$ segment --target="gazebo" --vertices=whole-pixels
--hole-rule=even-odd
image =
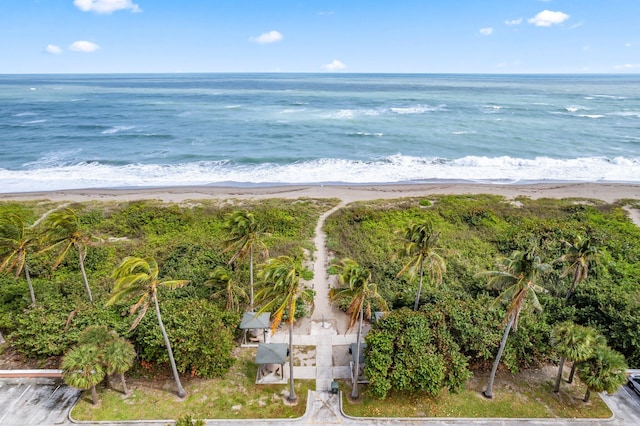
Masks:
[[[255,362],[258,366],[256,384],[286,383],[284,372],[284,365],[289,354],[288,348],[288,344],[284,343],[260,343],[257,350]]]
[[[365,362],[364,351],[367,346],[365,342],[360,344],[359,360],[358,383],[363,384],[369,383],[368,379],[365,377],[364,372]],[[351,354],[350,368],[351,374],[351,378],[353,381],[354,368],[356,360],[356,343],[351,343],[349,346],[349,354]]]
[[[252,312],[244,312],[239,328],[243,330],[241,343],[241,347],[257,347],[261,337],[248,332],[251,330],[262,330],[263,334],[262,338],[262,342],[267,342],[267,333],[270,326],[270,312],[259,313]]]

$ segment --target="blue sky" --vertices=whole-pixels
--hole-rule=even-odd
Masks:
[[[0,74],[41,73],[212,72],[298,72],[467,73],[640,73],[640,0],[278,0],[0,0]]]

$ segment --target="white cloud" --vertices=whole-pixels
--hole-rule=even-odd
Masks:
[[[45,51],[46,53],[53,54],[58,54],[62,53],[62,49],[58,46],[50,44],[46,46]]]
[[[110,14],[117,10],[130,9],[132,13],[143,12],[137,4],[132,3],[132,0],[74,0],[74,5],[81,10],[85,12],[92,12],[100,14]]]
[[[485,27],[487,28],[482,28],[479,30],[480,34],[485,35],[483,36],[488,36],[492,34],[494,30],[490,27]]]
[[[617,70],[629,70],[640,69],[640,64],[625,64],[623,65],[616,65],[614,68]]]
[[[269,32],[264,33],[257,37],[251,37],[249,41],[261,44],[267,44],[277,42],[283,40],[283,35],[277,31],[273,30]]]
[[[69,46],[69,49],[73,51],[86,53],[90,53],[94,52],[99,49],[99,46],[96,44],[88,41],[84,41],[80,40],[82,41],[77,41],[73,43]]]
[[[583,46],[582,50],[584,51],[588,51],[590,50],[590,46],[588,45],[584,45],[586,46]]]
[[[330,15],[334,15],[335,12],[333,11],[322,11],[318,13],[318,15],[323,16]]]
[[[514,25],[518,25],[522,23],[522,18],[519,18],[511,20],[507,20],[506,19],[505,24],[510,26]]]
[[[632,46],[632,44],[628,42],[626,44],[625,42],[625,47],[627,47],[627,48]]]
[[[334,71],[341,70],[346,68],[346,65],[340,61],[336,59],[334,59],[331,63],[323,65],[323,68],[328,71]]]
[[[528,19],[528,22],[533,24],[536,26],[549,27],[555,24],[559,24],[567,20],[570,16],[562,12],[558,11],[543,10],[536,15],[532,18]]]

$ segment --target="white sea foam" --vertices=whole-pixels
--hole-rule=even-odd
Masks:
[[[113,134],[124,131],[130,130],[135,128],[135,126],[115,126],[101,132],[101,134]]]
[[[47,121],[46,119],[41,119],[37,120],[33,120],[25,122],[24,124],[38,124],[43,123]]]
[[[33,112],[24,112],[20,113],[14,114],[14,117],[34,116],[38,115],[37,113]]]
[[[592,157],[568,159],[558,159],[542,157],[532,159],[501,157],[469,156],[457,159],[413,157],[399,154],[375,160],[363,161],[339,159],[325,159],[281,165],[276,164],[240,165],[225,161],[188,163],[173,165],[154,165],[134,164],[123,166],[115,166],[96,163],[81,163],[73,165],[36,168],[21,171],[0,169],[0,192],[8,192],[111,187],[204,185],[229,182],[267,184],[290,184],[339,182],[346,183],[382,183],[433,180],[455,180],[500,182],[557,180],[562,181],[607,181],[640,182],[640,158],[614,158]]]
[[[405,107],[391,107],[390,111],[396,114],[422,114],[430,112],[443,111],[446,107],[446,105],[433,106],[423,105],[415,105],[417,106]]]
[[[588,118],[595,119],[604,118],[607,116],[600,114],[578,114],[577,117]]]

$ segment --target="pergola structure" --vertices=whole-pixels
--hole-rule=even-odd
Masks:
[[[289,354],[288,348],[288,344],[284,343],[260,343],[257,350],[255,362],[258,366],[256,380],[256,384],[286,383],[286,379],[284,373],[284,365]]]
[[[241,347],[258,347],[259,342],[267,343],[267,334],[270,327],[270,312],[259,313],[253,312],[244,312],[239,328],[243,330],[241,343]],[[258,335],[252,334],[254,330],[262,330],[262,341]]]

